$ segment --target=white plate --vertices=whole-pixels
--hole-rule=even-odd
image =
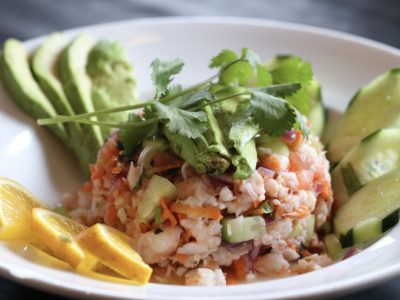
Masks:
[[[343,111],[348,101],[357,89],[388,69],[400,66],[400,51],[391,47],[350,35],[302,25],[260,20],[228,18],[170,18],[127,21],[76,29],[65,32],[70,37],[84,31],[96,38],[109,38],[117,40],[125,47],[136,69],[141,95],[150,95],[151,89],[149,64],[156,57],[167,59],[182,57],[186,63],[183,74],[176,77],[178,81],[187,85],[207,77],[211,74],[207,67],[210,59],[225,47],[238,51],[243,47],[248,47],[260,54],[265,61],[277,54],[295,54],[311,62],[316,75],[322,84],[324,98],[328,107]],[[369,286],[400,274],[400,225],[396,227],[372,246],[356,256],[318,271],[293,277],[249,284],[223,287],[192,287],[150,284],[144,287],[129,286],[97,281],[68,272],[47,268],[31,262],[5,245],[0,243],[0,270],[3,276],[44,290],[66,295],[76,295],[81,297],[135,299],[139,298],[154,299],[212,298],[247,299],[306,298],[339,294]],[[0,87],[0,176],[14,179],[27,187],[42,200],[51,205],[56,205],[63,193],[74,191],[83,181],[78,165],[68,151],[44,129],[37,126],[17,108]],[[24,43],[30,50],[34,49],[43,38],[38,38]]]

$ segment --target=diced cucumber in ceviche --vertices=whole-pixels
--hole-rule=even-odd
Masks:
[[[227,242],[231,243],[235,243],[247,241],[251,240],[255,238],[260,237],[266,234],[266,227],[264,219],[260,216],[250,216],[246,217],[240,216],[236,218],[224,218],[222,221],[222,239]]]

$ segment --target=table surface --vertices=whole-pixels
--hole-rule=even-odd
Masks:
[[[13,37],[23,40],[56,31],[92,24],[121,20],[149,17],[172,16],[192,16],[196,15],[217,16],[231,16],[278,20],[294,22],[329,28],[362,36],[400,48],[400,36],[399,32],[400,22],[400,0],[349,0],[282,0],[278,1],[264,0],[241,1],[237,0],[146,0],[141,1],[127,0],[65,0],[61,1],[47,0],[0,0],[0,45],[9,37]],[[400,277],[365,290],[334,299],[362,299],[366,300],[379,299],[400,299]],[[43,300],[48,299],[67,299],[60,296],[56,296],[24,286],[6,279],[0,278],[0,299],[39,298]]]

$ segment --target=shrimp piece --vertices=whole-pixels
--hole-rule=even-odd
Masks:
[[[145,262],[149,264],[160,263],[164,262],[170,256],[174,254],[179,246],[180,236],[182,232],[182,228],[177,226],[175,227],[162,227],[163,232],[156,234],[152,231],[141,234],[135,245],[133,245],[135,249],[141,256]]]
[[[185,275],[185,285],[200,286],[225,286],[226,284],[226,280],[224,275],[221,269],[212,270],[207,268],[198,268],[189,272]]]

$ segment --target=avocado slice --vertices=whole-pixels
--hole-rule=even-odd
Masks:
[[[94,108],[91,97],[91,81],[86,72],[86,64],[89,53],[94,44],[93,39],[89,36],[82,34],[74,39],[64,50],[61,55],[59,62],[59,74],[63,87],[65,93],[73,109],[77,113],[86,113],[94,111]],[[93,163],[96,159],[96,153],[103,143],[103,139],[101,131],[98,126],[94,126],[82,125],[85,140],[92,156],[89,161]],[[97,117],[92,117],[91,120],[97,120]]]
[[[58,69],[59,57],[68,43],[68,41],[62,33],[53,33],[47,37],[43,43],[38,48],[35,52],[32,58],[32,70],[41,88],[53,105],[59,114],[73,116],[75,113],[65,94],[62,84],[58,76]],[[67,142],[67,144],[75,153],[79,161],[82,168],[87,175],[89,174],[89,164],[94,161],[91,159],[96,156],[97,150],[93,147],[88,147],[84,138],[84,134],[80,124],[76,123],[66,123],[65,127],[70,138]]]
[[[137,101],[137,90],[133,70],[126,56],[124,49],[119,43],[106,40],[100,40],[92,49],[90,52],[86,69],[92,81],[92,101],[95,109],[97,110],[133,104]],[[121,112],[99,116],[98,119],[105,122],[118,123],[125,122],[128,118],[129,111]],[[102,127],[101,129],[103,136],[108,136],[110,132],[110,128]]]
[[[15,39],[8,39],[5,43],[3,49],[3,54],[1,58],[1,77],[5,88],[11,97],[22,110],[28,115],[36,119],[43,118],[51,118],[57,115],[56,111],[50,102],[41,90],[39,86],[33,77],[29,65],[28,53],[21,42]],[[68,141],[68,135],[65,127],[61,124],[56,124],[48,126],[49,129],[64,142]]]

